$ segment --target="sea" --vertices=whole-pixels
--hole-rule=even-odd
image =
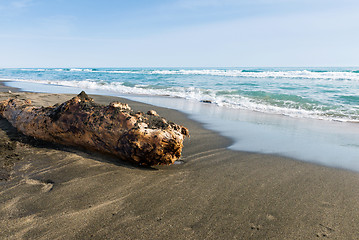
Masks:
[[[17,68],[0,69],[0,80],[5,80],[7,85],[27,91],[61,93],[77,93],[82,90],[94,94],[118,96],[159,106],[175,109],[185,113],[191,118],[202,123],[206,127],[232,139],[234,143],[228,148],[236,150],[280,155],[331,167],[359,171],[359,68],[247,68]]]

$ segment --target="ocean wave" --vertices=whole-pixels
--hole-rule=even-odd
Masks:
[[[104,70],[93,68],[48,68],[44,69],[40,68],[39,69],[31,68],[26,68],[22,69],[15,69],[19,71],[30,72],[49,72],[53,71],[58,72],[74,72],[101,73],[138,73],[138,71],[122,70],[116,70],[108,69]]]
[[[104,70],[94,69],[70,69],[70,71],[87,72],[106,73],[129,74],[156,75],[202,75],[213,76],[236,77],[261,78],[284,78],[307,79],[314,79],[337,80],[359,80],[359,71],[336,71],[314,70],[306,70],[284,71],[276,71],[254,70],[249,70],[245,69],[239,70],[226,70],[212,69],[190,70],[183,69],[175,70],[120,70],[108,69]]]
[[[68,70],[71,72],[92,72],[92,69],[88,69],[78,68],[72,68]]]
[[[281,71],[277,70],[255,69],[158,69],[154,70],[146,69],[140,69],[136,70],[132,69],[112,69],[90,68],[63,68],[41,69],[43,68],[35,69],[29,69],[19,69],[20,71],[29,72],[42,72],[46,71],[67,72],[91,73],[118,74],[129,74],[152,75],[202,75],[211,76],[234,77],[257,78],[281,78],[304,79],[327,80],[352,80],[359,81],[359,71],[357,70],[330,71],[322,70],[285,70]]]
[[[67,70],[67,71],[74,72],[84,72],[101,73],[119,73],[123,74],[134,73],[139,73],[135,71],[125,70],[107,70],[91,69],[85,69],[79,68],[81,69],[74,68],[72,69]],[[65,69],[64,71],[66,71]]]
[[[112,82],[93,80],[71,81],[23,80],[17,79],[16,81],[32,82],[35,83],[57,85],[87,89],[106,91],[124,94],[163,96],[188,99],[189,100],[210,102],[219,106],[237,109],[254,111],[266,113],[283,115],[298,118],[309,118],[334,121],[349,122],[359,122],[359,108],[346,108],[342,106],[325,106],[319,102],[307,100],[297,96],[289,95],[273,95],[269,96],[263,93],[251,94],[235,91],[229,91],[204,89],[193,87],[166,87],[158,88],[158,86],[154,86],[142,84],[130,84],[127,82]]]
[[[205,70],[157,70],[147,72],[151,74],[176,75],[205,75],[218,76],[239,77],[262,78],[285,78],[308,79],[315,79],[338,80],[359,80],[359,72],[355,71],[349,71],[351,72],[343,71],[336,72],[324,71],[311,71],[307,70],[285,71],[259,71],[251,70],[253,71],[243,70],[209,70],[203,69]]]
[[[26,68],[25,68],[23,69],[19,69],[20,71],[31,72],[29,71],[36,72],[42,72],[48,70],[46,69],[38,68],[40,69]]]

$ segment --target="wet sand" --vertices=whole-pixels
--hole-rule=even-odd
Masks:
[[[188,119],[184,114],[176,111],[121,99],[135,109],[143,111],[153,109],[163,116],[190,129],[191,138],[185,141],[182,158],[183,164],[151,168],[140,168],[120,161],[110,156],[44,142],[24,136],[16,131],[6,120],[0,118],[0,239],[322,239],[356,239],[359,235],[359,173],[315,165],[277,156],[233,151],[227,149],[231,141],[211,131],[205,129],[198,123]],[[8,88],[0,87],[0,101],[10,96],[31,99],[34,104],[46,106],[67,100],[74,95],[14,92],[7,94]],[[93,96],[96,102],[106,104],[117,98],[105,96]]]

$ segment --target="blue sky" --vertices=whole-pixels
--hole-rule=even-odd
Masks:
[[[0,67],[194,67],[303,66],[359,66],[359,1],[353,0],[193,0],[146,1],[142,0],[123,1],[43,0],[0,0]]]

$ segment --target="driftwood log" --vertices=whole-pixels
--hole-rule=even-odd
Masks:
[[[8,99],[4,101],[0,102],[0,116],[4,117],[15,127],[21,132],[32,137],[43,140],[73,146],[78,146],[93,150],[112,154],[123,160],[133,162],[137,164],[150,166],[155,165],[171,164],[180,158],[184,138],[189,135],[188,130],[184,127],[168,121],[158,115],[153,109],[146,114],[141,112],[135,112],[126,104],[118,102],[113,102],[106,106],[99,105],[94,103],[93,99],[87,96],[85,92],[81,92],[79,95],[61,104],[48,107],[34,107],[29,100]]]

